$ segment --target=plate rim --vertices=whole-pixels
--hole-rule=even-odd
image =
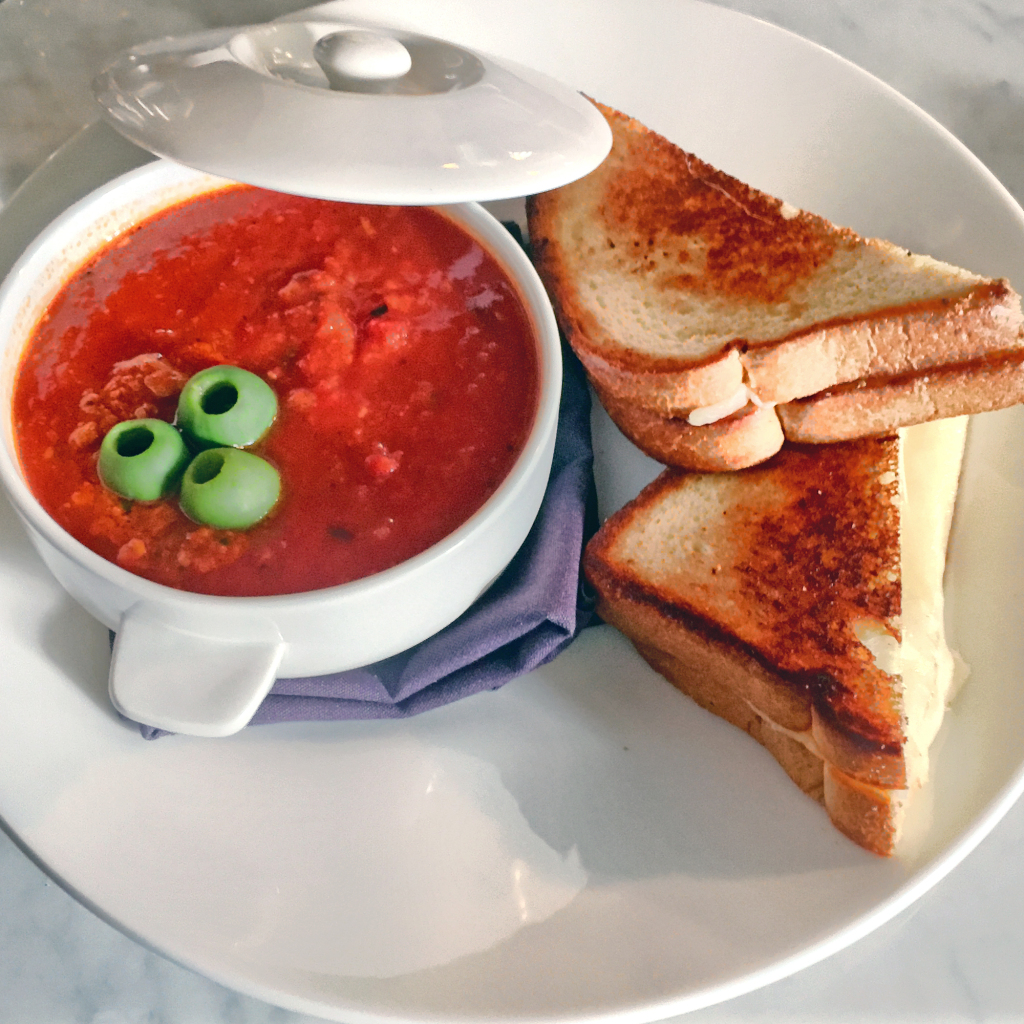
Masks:
[[[607,1020],[646,1022],[699,1009],[748,993],[789,976],[842,950],[901,913],[958,865],[979,845],[1024,793],[1024,761],[973,820],[968,828],[921,870],[917,870],[887,898],[834,933],[772,963],[723,982],[667,1000],[663,999],[627,1011],[613,1010],[597,1015],[556,1014],[548,1019],[562,1021]],[[254,983],[249,979],[206,967],[190,958],[171,953],[117,920],[67,880],[20,837],[0,811],[0,826],[24,854],[71,896],[111,926],[161,956],[232,989],[295,1012],[310,1013],[355,1024],[382,1022],[393,1024],[417,1024],[431,1017],[366,1012],[341,1005],[332,1006]],[[889,85],[830,49],[760,18],[699,0],[686,0],[725,16],[747,19],[825,53],[849,67],[882,90],[888,100],[894,101],[925,123],[959,154],[1011,208],[1024,232],[1024,213],[1007,189],[968,147],[933,117]],[[45,171],[57,168],[93,139],[99,127],[93,122],[67,141],[16,190],[0,210],[0,224],[11,207],[17,208],[23,197],[37,187]],[[519,1022],[522,1017],[487,1017],[489,1024],[500,1021]],[[477,1018],[464,1017],[459,1020],[464,1024]],[[675,4],[674,10],[681,10],[686,4]]]

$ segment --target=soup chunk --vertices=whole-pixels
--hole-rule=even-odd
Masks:
[[[179,589],[233,596],[291,593],[346,583],[398,564],[444,538],[479,509],[505,478],[525,444],[537,407],[538,364],[530,323],[516,291],[494,259],[463,230],[434,210],[334,203],[235,186],[164,211],[113,242],[68,282],[42,318],[22,358],[13,403],[22,470],[37,499],[61,526],[95,552],[142,576]],[[280,471],[282,496],[269,517],[247,531],[219,530],[190,521],[173,498],[150,503],[122,500],[102,485],[95,469],[101,441],[117,422],[151,417],[173,422],[179,393],[193,373],[221,363],[252,371],[272,386],[278,399],[278,419],[253,450]]]

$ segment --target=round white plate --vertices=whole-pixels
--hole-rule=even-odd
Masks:
[[[47,578],[7,505],[0,506],[0,809],[4,824],[51,875],[105,918],[146,944],[234,988],[287,1007],[350,1023],[397,1021],[654,1020],[739,994],[828,955],[894,915],[947,872],[981,840],[1024,788],[1024,612],[1024,461],[1024,409],[977,418],[972,429],[948,572],[950,629],[973,673],[936,745],[934,783],[916,804],[913,846],[903,858],[884,862],[848,843],[751,739],[701,711],[652,673],[614,631],[595,627],[545,670],[412,721],[263,726],[226,740],[164,739],[148,744],[115,717],[106,699],[107,636]],[[351,16],[375,17],[534,65],[634,115],[728,172],[834,220],[981,271],[1024,283],[1024,216],[991,175],[940,127],[892,91],[847,63],[798,38],[735,13],[682,0],[594,5],[588,0],[346,0]],[[87,129],[45,165],[0,215],[0,268],[49,219],[85,191],[145,158],[106,129]],[[596,416],[597,464],[604,512],[631,496],[655,470]]]

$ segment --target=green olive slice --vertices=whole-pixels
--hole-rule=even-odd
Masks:
[[[204,450],[191,461],[182,478],[180,504],[184,513],[194,521],[220,529],[243,530],[255,525],[271,511],[280,496],[280,478],[276,469],[263,459],[245,450],[223,447]]]
[[[174,491],[189,460],[190,454],[179,432],[169,423],[155,419],[139,419],[119,422],[106,434],[101,445],[97,469],[102,483],[110,490],[122,497],[142,501],[155,501]]]
[[[259,441],[267,432],[277,415],[277,399],[273,390],[263,379],[248,371],[232,365],[218,365],[202,370],[189,379],[179,396],[176,423],[191,446],[196,449],[223,447],[245,448]]]

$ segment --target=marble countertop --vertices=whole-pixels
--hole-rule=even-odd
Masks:
[[[850,948],[793,977],[733,1001],[688,1016],[694,1024],[758,1021],[773,1024],[805,1022],[1024,1021],[1024,805],[1018,805],[962,865],[906,912]],[[1024,203],[1024,11],[1019,0],[795,0],[719,0],[727,6],[767,20],[823,44],[880,77],[936,117],[984,161],[1017,199]],[[52,883],[10,839],[0,833],[0,1024],[120,1024],[152,1022],[163,1024],[295,1024],[308,1018],[233,993],[138,946],[94,916]],[[0,202],[91,114],[86,89],[92,68],[106,55],[134,41],[211,25],[260,20],[306,4],[295,0],[89,0],[1,0],[0,15]]]

